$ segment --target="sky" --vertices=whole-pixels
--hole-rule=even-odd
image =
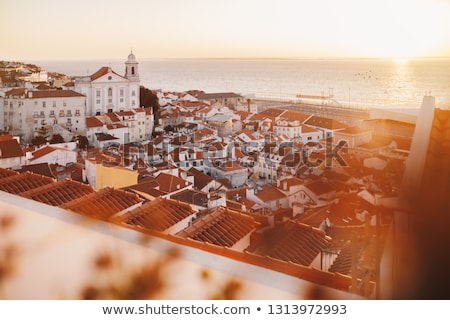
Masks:
[[[139,59],[206,58],[275,58],[290,59],[313,58],[393,58],[450,57],[450,0],[129,0],[125,1],[93,0],[62,1],[57,0],[2,0],[0,6],[0,60],[89,59],[121,59],[132,50]]]

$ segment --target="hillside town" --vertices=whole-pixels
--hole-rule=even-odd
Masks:
[[[371,299],[383,297],[380,287],[383,275],[381,262],[395,217],[402,185],[409,170],[407,162],[413,149],[416,124],[386,119],[351,119],[327,117],[311,108],[302,109],[300,105],[288,104],[284,107],[232,92],[206,93],[198,89],[184,92],[151,91],[159,103],[156,108],[141,105],[139,63],[131,52],[124,64],[124,72],[103,66],[89,76],[75,77],[44,71],[37,66],[14,62],[1,62],[0,68],[0,195],[7,193],[65,210],[68,215],[81,215],[206,252],[286,274],[313,284]],[[426,97],[423,104],[435,106]],[[0,268],[8,263],[0,257]],[[442,111],[441,116],[448,120],[447,112]]]

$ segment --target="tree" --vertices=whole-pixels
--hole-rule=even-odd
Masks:
[[[73,141],[78,142],[78,148],[83,149],[88,148],[89,146],[89,141],[87,137],[82,135],[78,135],[80,136],[74,136],[72,140]]]
[[[50,144],[64,143],[65,142],[63,137],[59,134],[54,134],[50,140]]]
[[[41,135],[39,135],[35,137],[31,140],[31,144],[34,146],[40,146],[46,144],[47,141],[45,137]]]
[[[140,103],[143,108],[152,108],[154,116],[155,122],[156,123],[158,122],[160,114],[160,107],[159,103],[158,98],[150,89],[143,87],[145,86],[140,86]]]

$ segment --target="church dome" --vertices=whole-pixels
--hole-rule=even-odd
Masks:
[[[136,60],[135,56],[132,51],[131,52],[128,56],[128,61],[135,61]]]

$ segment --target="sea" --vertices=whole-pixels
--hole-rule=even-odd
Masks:
[[[287,60],[267,59],[254,60],[226,59],[138,59],[141,84],[150,89],[159,89],[167,91],[185,91],[193,89],[202,90],[208,93],[233,92],[257,98],[286,99],[294,99],[300,95],[331,97],[343,105],[356,106],[396,106],[419,107],[424,95],[434,95],[438,107],[450,108],[450,58],[418,59],[414,60],[400,59],[391,60],[371,59],[336,59],[332,60],[316,59]],[[91,75],[102,66],[109,66],[120,75],[125,73],[125,60],[106,60],[54,61],[33,61],[47,71],[59,72],[71,76]]]

